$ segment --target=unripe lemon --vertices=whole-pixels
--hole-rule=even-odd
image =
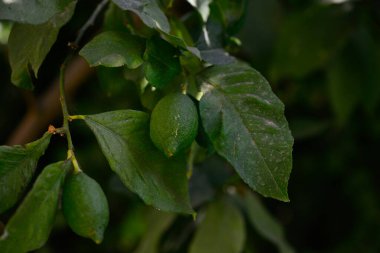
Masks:
[[[78,172],[80,173],[73,174],[68,177],[65,183],[63,191],[62,202],[63,213],[67,222],[72,230],[79,235],[94,240],[98,245],[103,239],[103,235],[109,220],[109,210],[107,200],[105,195],[98,183],[83,172]]]
[[[179,93],[174,93],[166,96],[159,101],[153,110],[150,123],[150,135],[152,140],[156,147],[165,153],[168,158],[188,148],[194,140],[198,131],[198,117],[197,110],[192,100],[186,95]]]

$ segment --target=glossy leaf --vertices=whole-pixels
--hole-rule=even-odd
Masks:
[[[55,42],[60,29],[65,23],[69,21],[75,10],[76,0],[68,5],[59,13],[54,16],[45,23],[39,25],[21,24],[15,24],[12,29],[8,42],[9,48],[9,59],[12,70],[12,74],[11,77],[12,83],[20,87],[28,89],[33,89],[33,86],[27,76],[28,74],[28,65],[30,64],[31,68],[36,76],[40,67],[46,56]],[[30,12],[29,9],[24,8]]]
[[[135,249],[134,253],[159,253],[159,246],[160,240],[165,232],[173,222],[176,216],[174,214],[168,213],[160,212],[153,210],[150,214],[147,219],[147,223],[149,227],[136,250]]]
[[[263,195],[284,201],[288,201],[287,186],[292,166],[292,150],[293,140],[286,120],[284,116],[284,105],[274,94],[265,78],[255,70],[244,64],[232,64],[212,67],[204,71],[199,78],[203,84],[202,90],[204,94],[200,101],[200,112],[203,126],[217,153],[230,162],[243,180],[251,187]]]
[[[138,37],[137,37],[125,32],[121,32],[107,31],[109,32],[104,32],[97,36],[87,44],[84,47],[79,54],[85,58],[92,67],[96,66],[101,65],[108,67],[119,67],[125,65],[129,68],[133,69],[139,67],[142,63],[143,45]]]
[[[133,12],[140,17],[143,22],[149,27],[161,30],[164,32],[169,33],[170,31],[170,25],[165,15],[158,5],[157,0],[111,0],[123,10],[129,10]]]
[[[144,57],[146,61],[144,65],[145,77],[154,87],[161,88],[165,87],[169,83],[176,77],[181,73],[181,67],[177,49],[172,46],[167,42],[158,37],[153,37],[147,41],[147,45]]]
[[[245,238],[245,230],[243,217],[239,211],[231,204],[225,201],[218,201],[211,204],[207,209],[206,215],[204,219],[201,223],[197,231],[190,247],[189,253],[240,253],[243,249]]]
[[[49,144],[51,135],[50,133],[47,133],[40,139],[24,146],[0,146],[0,213],[1,213],[12,207],[22,195],[26,187],[29,183],[35,171],[39,159],[44,153]]]
[[[20,23],[36,24],[40,24],[45,22],[58,13],[62,12],[69,4],[73,2],[72,0],[7,0],[2,0],[0,3],[0,19],[4,19],[9,20]]]
[[[278,39],[275,51],[275,58],[273,63],[272,72],[273,77],[277,79],[286,77],[301,78],[324,66],[328,60],[334,56],[334,52],[341,46],[342,39],[346,35],[347,27],[347,12],[338,7],[333,8],[328,6],[315,5],[305,11],[296,13],[285,20]]]
[[[136,193],[148,204],[162,210],[186,213],[193,213],[189,203],[188,186],[186,175],[186,162],[184,156],[180,156],[170,159],[166,158],[152,143],[149,136],[149,117],[147,113],[131,110],[123,110],[85,116],[85,121],[90,128],[94,133],[100,145],[102,150],[108,161],[112,170],[118,175],[123,183],[132,191]]]
[[[62,207],[65,218],[72,230],[79,235],[91,239],[98,244],[102,242],[105,230],[108,224],[109,218],[109,209],[107,200],[105,195],[99,184],[94,180],[82,172],[72,174],[68,177],[64,185]]]
[[[7,224],[4,232],[0,239],[0,252],[5,253],[22,253],[31,251],[42,247],[46,242],[53,226],[58,205],[60,191],[62,187],[64,179],[71,166],[71,162],[66,161],[64,162],[58,162],[47,166],[39,176],[33,187],[15,213],[11,218]]]
[[[243,197],[243,204],[247,214],[249,221],[259,234],[276,245],[280,253],[294,253],[294,251],[291,247],[286,241],[284,232],[282,227],[268,211],[267,211],[258,198],[248,191]]]

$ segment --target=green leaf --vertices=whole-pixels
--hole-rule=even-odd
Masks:
[[[134,253],[159,253],[159,246],[160,240],[163,234],[169,227],[173,222],[176,216],[174,214],[168,213],[160,212],[153,210],[147,219],[147,224],[149,224],[149,228],[142,239],[138,247]]]
[[[109,209],[107,199],[100,185],[94,180],[82,172],[77,173],[73,172],[67,179],[64,185],[62,200],[63,213],[67,222],[72,230],[79,235],[91,239],[98,244],[102,242],[105,230],[108,224],[109,218]]]
[[[13,206],[19,199],[22,195],[26,187],[29,183],[34,173],[39,159],[44,153],[49,144],[51,135],[50,133],[47,133],[40,139],[24,146],[0,146],[0,214]]]
[[[133,12],[140,17],[143,22],[149,27],[153,28],[158,29],[166,33],[170,33],[170,25],[167,18],[164,13],[160,8],[156,0],[111,0],[123,10],[129,10]]]
[[[65,10],[65,9],[73,0],[7,0],[2,0],[0,3],[0,18],[1,20],[5,19],[20,23],[39,24],[43,23],[47,21],[53,16]]]
[[[213,1],[211,0],[187,0],[187,2],[191,4],[194,8],[195,7],[201,16],[204,22],[206,22],[209,16],[210,12],[209,4]]]
[[[143,44],[141,40],[137,37],[125,32],[107,31],[109,32],[104,32],[97,36],[87,44],[84,47],[79,53],[79,54],[85,58],[92,67],[102,65],[108,67],[119,67],[125,65],[129,68],[134,69],[140,66],[143,61],[141,57],[143,53]]]
[[[231,204],[225,201],[218,201],[211,204],[207,209],[206,216],[200,225],[191,244],[189,252],[192,253],[240,253],[243,249],[245,238],[245,230],[243,217],[239,211]]]
[[[223,49],[219,48],[220,49],[213,49],[201,50],[200,52],[201,58],[205,61],[214,65],[222,65],[231,64],[236,62],[236,59]]]
[[[333,61],[327,70],[328,86],[328,90],[332,107],[337,119],[338,123],[342,125],[347,122],[347,121],[353,113],[356,108],[359,104],[361,96],[362,84],[363,77],[361,72],[357,71],[358,66],[355,62],[357,58],[348,59],[351,57],[351,53],[349,54],[345,54],[340,58]]]
[[[296,78],[301,78],[322,67],[326,64],[328,60],[332,58],[337,50],[342,44],[344,37],[347,33],[347,12],[342,9],[344,8],[318,5],[314,5],[305,11],[296,13],[288,17],[283,23],[276,47],[274,60],[272,68],[272,74],[275,79],[291,77]]]
[[[213,16],[217,16],[220,21],[226,29],[228,33],[232,34],[236,34],[240,29],[243,23],[245,15],[247,11],[247,5],[249,1],[247,0],[233,0],[235,1],[227,0],[214,0],[210,7],[211,7],[211,12]]]
[[[22,253],[31,251],[40,248],[46,243],[55,220],[55,216],[58,206],[59,196],[65,177],[71,166],[71,162],[66,161],[64,162],[58,162],[47,166],[39,176],[33,187],[15,213],[11,218],[5,227],[5,231],[0,238],[0,252],[5,253]]]
[[[165,87],[169,83],[176,77],[181,73],[181,67],[178,55],[178,50],[172,46],[167,42],[158,37],[153,37],[147,41],[147,45],[144,57],[146,61],[144,65],[145,77],[154,87],[161,88]]]
[[[108,161],[112,170],[118,175],[123,183],[132,191],[136,193],[148,204],[162,210],[186,213],[191,213],[193,212],[189,202],[188,189],[188,184],[186,176],[186,160],[184,156],[180,156],[170,159],[166,158],[152,143],[149,136],[149,117],[147,113],[131,110],[123,110],[91,115],[87,115],[84,119],[87,124],[94,133],[100,145],[102,150]]]
[[[293,140],[286,120],[284,116],[284,105],[274,94],[265,78],[255,70],[248,66],[241,64],[232,64],[212,67],[204,71],[200,78],[203,84],[202,90],[204,94],[200,101],[200,113],[204,128],[219,155],[229,161],[244,181],[251,187],[263,195],[284,201],[288,201],[287,186],[292,166],[292,150]]]
[[[249,221],[259,234],[277,246],[280,253],[294,253],[294,251],[291,247],[287,242],[285,238],[284,232],[282,227],[268,211],[267,211],[258,198],[248,191],[242,198],[244,207],[246,211]]]
[[[73,1],[68,5],[59,13],[54,16],[47,22],[39,25],[21,24],[15,24],[12,29],[8,42],[9,48],[9,59],[12,70],[11,80],[13,84],[26,89],[33,89],[33,86],[27,76],[29,63],[36,77],[40,66],[56,40],[59,30],[65,23],[69,21],[75,9],[76,1]]]

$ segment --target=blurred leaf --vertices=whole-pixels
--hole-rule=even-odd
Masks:
[[[206,216],[200,225],[190,246],[189,253],[240,253],[243,249],[245,238],[246,237],[243,217],[239,211],[233,206],[225,201],[217,201],[210,204],[206,212]]]
[[[332,106],[337,118],[337,120],[340,124],[344,124],[349,118],[359,103],[360,99],[362,77],[360,73],[356,68],[357,66],[353,60],[355,59],[348,60],[341,58],[333,62],[327,70],[328,84],[328,88],[330,99]],[[352,55],[350,53],[345,55],[349,57]]]
[[[65,11],[69,4],[73,4],[73,0],[0,0],[0,19],[3,20],[4,19],[14,21],[20,23],[37,24],[41,24],[46,22],[52,17],[58,13]]]
[[[342,44],[348,29],[347,22],[348,14],[342,7],[319,5],[317,4],[302,12],[297,12],[285,19],[277,42],[272,69],[273,78],[277,79],[286,77],[301,78],[318,69],[324,66],[327,61],[333,56],[335,52]]]
[[[147,207],[142,204],[133,205],[132,210],[128,210],[123,219],[120,226],[120,233],[119,248],[121,252],[123,250],[128,252],[132,249],[148,230],[150,228],[150,224],[148,224],[147,213],[146,211]]]
[[[266,70],[273,60],[274,48],[275,42],[281,28],[283,14],[283,10],[279,0],[267,0],[265,1],[248,1],[247,8],[247,15],[241,30],[238,35],[239,39],[241,39],[243,51],[245,55],[249,59],[253,66],[261,71]]]
[[[201,58],[205,61],[214,65],[224,65],[231,64],[236,62],[236,59],[223,49],[219,48],[220,49],[212,49],[204,50],[200,51]]]
[[[284,201],[288,201],[287,186],[292,164],[292,152],[293,140],[284,115],[284,106],[272,91],[269,84],[262,75],[248,66],[241,64],[233,64],[231,65],[216,66],[205,70],[200,77],[203,85],[202,89],[204,94],[200,101],[200,112],[203,125],[218,154],[227,159],[246,183],[256,191],[265,196],[274,198]]]
[[[209,16],[210,12],[209,4],[214,0],[187,0],[187,2],[191,4],[194,8],[195,7],[201,16],[204,22],[206,22]]]
[[[180,74],[181,70],[181,66],[179,60],[178,51],[172,46],[167,42],[158,37],[153,37],[147,41],[146,50],[144,56],[145,62],[144,66],[145,76],[148,81],[155,87],[159,88],[163,88],[167,85],[176,77]]]
[[[220,21],[223,25],[229,34],[236,34],[240,29],[242,25],[245,15],[247,8],[248,0],[214,0],[211,6],[212,11],[213,15],[217,16]]]
[[[85,58],[93,68],[95,66],[102,65],[108,67],[119,67],[125,65],[129,68],[133,69],[139,67],[143,62],[142,58],[141,58],[143,51],[142,41],[139,38],[128,33],[111,31],[107,31],[109,32],[104,32],[97,36],[83,47],[79,54]]]
[[[6,225],[4,234],[0,238],[0,252],[5,253],[19,253],[28,252],[42,247],[46,242],[54,223],[56,212],[58,208],[59,195],[66,175],[71,167],[71,161],[65,161],[48,165],[39,176],[33,187],[17,210]]]
[[[70,20],[74,12],[76,1],[73,1],[68,5],[59,13],[54,16],[45,23],[39,25],[19,24],[15,24],[12,29],[8,42],[9,50],[9,59],[12,70],[11,80],[14,85],[27,89],[33,89],[33,85],[27,77],[28,69],[28,65],[30,64],[35,76],[37,76],[40,67],[46,56],[55,42],[60,28]]]
[[[109,3],[109,4],[104,16],[103,26],[102,27],[104,31],[115,31],[126,32],[127,30],[126,24],[128,20],[127,17],[126,12],[121,9],[116,5],[113,2]]]
[[[29,183],[35,171],[39,159],[44,153],[49,144],[51,136],[51,133],[46,133],[42,138],[24,146],[0,146],[0,213],[4,212],[15,204],[22,195],[26,187]]]
[[[193,212],[189,203],[188,186],[186,175],[186,162],[185,157],[181,156],[170,159],[168,159],[156,149],[150,139],[149,132],[149,116],[145,113],[137,111],[127,110],[123,110],[85,116],[85,121],[90,128],[94,133],[112,169],[120,178],[123,183],[132,191],[136,193],[148,204],[162,210],[185,213],[189,214]]]
[[[379,86],[380,80],[380,59],[377,54],[375,42],[366,27],[361,27],[354,32],[344,49],[340,53],[338,58],[333,61],[327,70],[328,84],[328,89],[332,106],[337,118],[338,123],[342,125],[347,122],[359,105],[362,104],[371,112],[375,107],[380,94],[380,90]]]
[[[166,231],[173,222],[176,216],[173,214],[155,211],[156,210],[152,210],[151,214],[147,219],[147,224],[149,224],[149,228],[142,239],[137,249],[134,253],[159,253],[159,246],[160,240],[165,231]]]
[[[291,247],[287,242],[285,238],[284,232],[282,227],[275,219],[265,208],[256,196],[251,193],[247,191],[242,199],[248,218],[248,219],[252,226],[256,229],[258,233],[271,242],[277,246],[280,253],[294,253],[294,251]]]
[[[143,22],[149,27],[161,30],[166,33],[170,33],[170,25],[164,13],[160,8],[156,0],[111,0],[123,10],[129,10],[133,12],[140,17]]]

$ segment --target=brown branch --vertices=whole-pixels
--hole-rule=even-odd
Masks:
[[[37,99],[38,103],[37,107],[27,108],[29,110],[10,136],[6,145],[24,144],[32,141],[40,137],[43,132],[47,131],[49,124],[60,116],[62,112],[61,112],[59,96],[59,78],[57,78],[47,91],[39,98]],[[66,84],[66,92],[71,98],[89,76],[93,72],[82,58],[78,57],[73,59],[67,67],[65,75]]]

